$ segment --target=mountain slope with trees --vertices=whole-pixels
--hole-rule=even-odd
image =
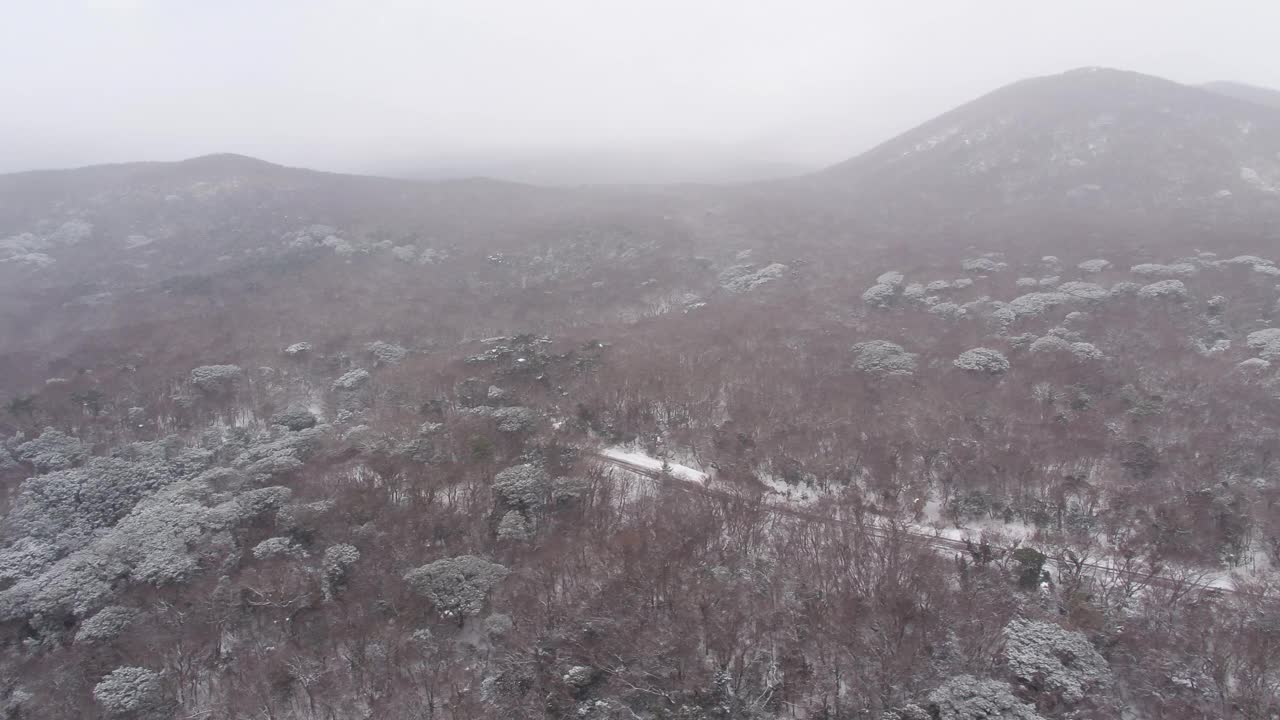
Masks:
[[[1280,227],[1280,113],[1260,105],[1130,72],[1083,70],[1008,86],[821,174],[749,185],[552,189],[487,181],[430,183],[317,173],[235,156],[9,175],[0,178],[0,706],[8,718],[478,718],[691,719],[1272,718],[1280,707]],[[650,458],[634,473],[600,456]]]

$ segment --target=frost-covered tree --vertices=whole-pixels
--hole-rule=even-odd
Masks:
[[[88,448],[78,439],[54,428],[49,427],[44,429],[41,435],[16,447],[15,454],[18,459],[32,464],[37,471],[41,473],[65,469],[80,464],[88,455]]]
[[[292,431],[303,430],[314,427],[317,423],[316,417],[306,408],[294,406],[273,415],[270,419],[270,424],[282,426]]]
[[[1246,344],[1262,359],[1268,361],[1280,359],[1280,328],[1269,328],[1250,333],[1246,339]]]
[[[522,512],[518,510],[510,510],[504,514],[499,523],[496,530],[497,537],[505,541],[520,542],[530,538],[532,534],[527,520]]]
[[[190,382],[197,388],[203,392],[211,394],[225,391],[231,388],[243,375],[243,370],[239,366],[230,364],[202,366],[192,369],[190,375]]]
[[[974,272],[993,273],[1001,271],[1008,267],[1007,263],[997,261],[989,257],[976,258],[966,259],[962,261],[962,269],[967,272]]]
[[[288,356],[294,357],[304,355],[310,352],[313,348],[312,344],[308,342],[297,342],[288,346],[283,349],[283,353]]]
[[[294,542],[292,538],[284,536],[276,536],[260,541],[252,550],[252,554],[255,559],[262,560],[285,557],[300,558],[307,556],[305,550]]]
[[[1032,342],[1028,348],[1031,353],[1038,354],[1049,354],[1060,353],[1069,354],[1080,360],[1095,360],[1102,359],[1103,355],[1093,344],[1079,341],[1073,342],[1054,334],[1050,334],[1039,338]]]
[[[927,699],[928,717],[938,720],[1042,720],[1033,707],[1021,701],[1012,693],[1012,689],[1007,683],[988,679],[979,679],[969,675],[960,675],[950,679],[929,694]]]
[[[1109,665],[1084,634],[1067,630],[1055,623],[1018,618],[1009,623],[1003,630],[1005,645],[1004,656],[1009,669],[1023,685],[1034,691],[1053,693],[1065,703],[1074,704],[1083,700],[1088,692],[1109,682],[1111,671]]]
[[[55,545],[63,554],[80,547],[91,539],[99,529],[111,526],[133,509],[138,502],[163,487],[203,470],[211,459],[204,452],[188,450],[179,451],[168,457],[153,444],[146,444],[133,456],[123,453],[115,457],[93,457],[81,467],[58,471],[23,482],[5,524],[6,532],[13,537]]]
[[[1249,255],[1240,255],[1232,258],[1221,260],[1216,264],[1227,266],[1243,265],[1246,266],[1271,266],[1275,264],[1274,261],[1257,256]]]
[[[1015,281],[1015,285],[1020,288],[1033,288],[1038,286],[1038,281],[1036,278],[1028,277],[1020,277]]]
[[[1048,335],[1038,338],[1030,344],[1028,350],[1034,354],[1049,354],[1061,352],[1070,352],[1070,343],[1062,338],[1054,335]]]
[[[992,349],[980,347],[968,350],[962,353],[953,361],[953,365],[957,368],[971,372],[992,375],[998,375],[1007,372],[1011,367],[1007,358],[1000,352]]]
[[[92,235],[93,231],[93,225],[85,220],[73,219],[63,223],[52,233],[48,234],[48,240],[57,245],[73,246],[78,244]]]
[[[529,432],[536,428],[539,416],[537,412],[530,408],[518,406],[491,408],[488,414],[497,421],[497,429],[502,432],[509,433]]]
[[[359,561],[361,554],[355,546],[343,543],[327,547],[323,555],[321,564],[322,584],[322,595],[327,600],[331,600],[346,584],[351,569]]]
[[[1251,375],[1255,375],[1260,374],[1270,369],[1271,363],[1260,358],[1249,358],[1237,364],[1237,369],[1242,372]]]
[[[917,368],[916,355],[908,352],[900,345],[884,340],[874,340],[854,345],[852,349],[855,355],[854,365],[859,371],[881,375],[911,375]]]
[[[1111,267],[1112,263],[1106,259],[1098,258],[1094,258],[1082,262],[1077,265],[1077,268],[1087,273],[1100,273]]]
[[[904,286],[902,293],[903,298],[910,300],[916,301],[921,299],[925,296],[926,292],[924,285],[920,283],[912,283]]]
[[[0,591],[0,620],[67,614],[81,615],[104,604],[131,583],[143,583],[158,587],[186,582],[199,570],[202,558],[209,554],[217,556],[227,553],[233,529],[282,505],[291,494],[287,487],[267,487],[228,493],[215,490],[215,485],[225,487],[226,473],[215,469],[190,480],[172,483],[142,501],[108,530],[95,532],[85,545]]]
[[[113,640],[125,632],[138,615],[138,611],[133,608],[115,605],[111,605],[103,608],[81,624],[75,636],[75,642],[79,644],[90,644],[106,642]]]
[[[888,308],[893,302],[897,293],[897,288],[893,285],[877,283],[871,286],[862,295],[862,300],[869,305],[876,308]]]
[[[401,362],[407,356],[409,351],[405,348],[399,345],[380,341],[375,341],[366,346],[367,351],[374,355],[378,364],[383,365],[395,365]]]
[[[1077,299],[1091,301],[1103,300],[1110,296],[1110,292],[1105,288],[1100,285],[1094,283],[1078,281],[1070,281],[1057,286],[1056,291]]]
[[[369,381],[370,375],[367,370],[357,368],[346,373],[336,380],[333,385],[334,391],[355,391],[364,385]]]
[[[142,667],[119,667],[104,677],[93,689],[94,699],[101,705],[108,716],[116,718],[157,718],[166,716],[170,704],[165,696],[165,690],[161,674]]]
[[[943,302],[932,306],[928,311],[931,314],[940,316],[948,320],[957,320],[963,318],[968,314],[965,308],[955,303],[949,302]]]
[[[1077,359],[1091,361],[1104,359],[1105,355],[1094,344],[1080,341],[1071,342],[1071,352]]]
[[[1147,299],[1168,299],[1181,300],[1187,296],[1187,289],[1183,282],[1173,279],[1167,279],[1143,286],[1136,292],[1139,297]]]
[[[1009,302],[1007,307],[1019,317],[1036,317],[1042,315],[1051,308],[1069,302],[1072,298],[1068,294],[1057,292],[1036,292],[1020,296]]]
[[[882,284],[897,287],[901,286],[905,282],[905,277],[903,273],[896,271],[887,271],[876,278],[876,284]]]
[[[494,494],[505,507],[526,510],[540,508],[544,503],[550,487],[550,478],[541,466],[531,463],[526,463],[507,468],[499,472],[494,478],[493,487]]]
[[[510,571],[505,567],[471,554],[436,561],[410,571],[403,578],[414,591],[426,597],[442,616],[459,618],[478,614],[482,609],[492,588],[506,578]]]
[[[487,635],[494,636],[501,636],[511,631],[514,627],[514,623],[510,615],[499,613],[493,613],[486,617],[484,621],[484,628]]]
[[[772,263],[758,270],[755,265],[748,264],[731,267],[722,272],[719,277],[721,287],[731,292],[738,293],[748,292],[780,278],[790,269],[787,265],[780,263]]]
[[[1129,281],[1122,281],[1113,285],[1110,290],[1111,297],[1120,297],[1137,295],[1143,286],[1141,284]]]
[[[1131,266],[1130,272],[1136,275],[1150,277],[1189,277],[1194,275],[1199,271],[1195,265],[1188,263],[1177,263],[1168,265],[1148,263]]]

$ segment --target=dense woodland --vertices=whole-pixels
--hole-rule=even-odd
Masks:
[[[950,720],[989,718],[1275,718],[1280,709],[1280,247],[1275,236],[1280,207],[1261,160],[1223,196],[1211,162],[1198,182],[1109,174],[1107,182],[1147,199],[1125,206],[1056,192],[1078,165],[1030,174],[1025,156],[1001,166],[1006,141],[987,148],[977,190],[944,209],[951,169],[975,163],[927,126],[846,167],[783,184],[557,191],[481,182],[431,184],[323,175],[233,157],[0,177],[0,512],[0,707],[12,718],[462,718]],[[1102,104],[1131,89],[1138,109],[1111,126],[1117,148],[1166,153],[1140,167],[1184,166],[1172,148],[1135,146],[1149,95],[1175,107],[1201,102],[1189,131],[1175,112],[1162,132],[1207,132],[1204,117],[1246,112],[1259,127],[1246,148],[1211,137],[1195,147],[1264,153],[1280,114],[1147,78],[1106,76],[1092,89]],[[1074,127],[1083,79],[1059,79],[1064,114],[1046,118],[1044,86],[1002,91],[935,123],[1003,118],[1023,92],[1047,138]],[[658,473],[634,472],[600,457],[602,448],[623,448],[664,462]],[[675,464],[706,472],[705,483],[680,479]]]

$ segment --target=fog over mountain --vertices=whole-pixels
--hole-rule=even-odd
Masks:
[[[0,168],[0,720],[567,720],[1274,720],[1280,716],[1280,114],[1269,5],[1176,3],[972,4],[530,3],[116,2],[6,7],[0,133]]]
[[[485,174],[551,182],[729,180],[778,175],[839,162],[991,88],[1020,79],[1087,65],[1123,67],[1191,83],[1225,80],[1280,88],[1280,63],[1268,30],[1280,23],[1280,10],[1274,4],[1231,0],[1206,9],[1196,2],[1082,2],[1030,5],[1010,0],[979,3],[752,2],[660,0],[641,4],[608,1],[363,3],[342,0],[173,4],[144,0],[78,0],[52,3],[14,3],[0,32],[0,90],[9,109],[0,119],[0,171],[144,160],[174,160],[217,152],[236,152],[285,164],[341,171],[421,177]]]

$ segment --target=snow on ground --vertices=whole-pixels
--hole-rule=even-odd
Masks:
[[[1008,523],[994,519],[971,521],[962,527],[942,521],[940,504],[931,498],[923,506],[924,522],[909,524],[913,532],[956,541],[970,540],[977,541],[984,535],[996,534],[1002,536],[1002,540],[1035,546],[1035,527],[1022,523]],[[1251,579],[1274,572],[1263,553],[1260,559],[1256,554],[1247,565],[1232,571],[1220,569],[1205,569],[1198,582],[1210,587],[1231,590],[1236,584],[1233,575]],[[661,473],[664,469],[664,462],[635,449],[626,447],[611,447],[600,451],[599,456],[648,471]],[[820,494],[809,488],[794,486],[777,479],[761,476],[762,481],[786,504],[796,506],[812,505],[820,499]],[[709,474],[688,466],[668,461],[665,465],[666,472],[673,478],[706,486]],[[1106,554],[1088,558],[1090,562],[1105,568],[1119,568],[1119,563],[1112,557]]]
[[[811,506],[817,503],[822,496],[815,487],[804,485],[793,485],[765,473],[757,473],[757,478],[771,491],[771,495],[778,497],[785,504],[800,507]]]
[[[613,447],[600,451],[600,455],[605,458],[628,464],[653,472],[662,472],[664,468],[664,462],[632,449]],[[682,464],[668,462],[665,466],[668,474],[675,478],[683,481],[705,485],[708,479],[708,474]]]

